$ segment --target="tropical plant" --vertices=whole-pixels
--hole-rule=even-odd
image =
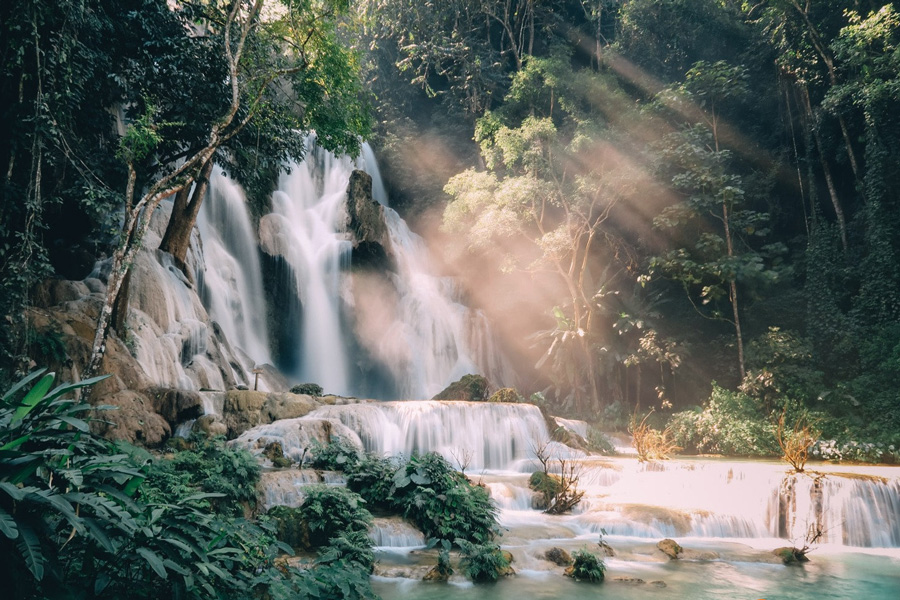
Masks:
[[[573,565],[565,573],[579,581],[585,581],[593,583],[599,583],[604,581],[606,567],[604,561],[583,548],[573,553]]]
[[[309,533],[309,545],[314,548],[328,546],[333,538],[358,532],[366,533],[372,522],[371,514],[361,505],[365,502],[356,494],[342,487],[322,485],[315,485],[306,487],[304,503],[297,510],[297,515],[307,526]]]
[[[509,560],[496,543],[483,543],[477,544],[460,538],[456,543],[460,547],[462,556],[461,566],[464,574],[474,582],[494,582],[507,573],[510,565]]]
[[[361,451],[349,441],[340,436],[332,436],[328,444],[324,444],[314,439],[309,451],[308,465],[316,469],[339,471],[355,471],[361,457]]]

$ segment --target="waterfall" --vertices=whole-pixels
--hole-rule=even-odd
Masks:
[[[359,160],[336,156],[315,146],[314,138],[307,139],[307,159],[284,172],[272,197],[273,211],[260,222],[260,241],[267,254],[288,266],[280,271],[278,289],[290,289],[302,315],[293,339],[288,335],[288,351],[281,353],[279,366],[300,381],[319,383],[328,393],[386,398],[430,398],[453,381],[468,373],[482,373],[500,384],[510,384],[514,375],[496,346],[485,315],[464,305],[459,291],[450,278],[436,276],[423,240],[411,231],[398,214],[387,206],[387,195],[370,147],[365,143]],[[364,169],[373,179],[373,198],[381,204],[390,242],[385,244],[395,271],[369,276],[351,270],[352,241],[347,230],[347,186],[353,169]],[[374,380],[385,380],[380,388]]]
[[[211,177],[207,196],[203,203],[197,224],[201,236],[204,261],[200,273],[202,296],[211,318],[219,324],[230,343],[239,348],[257,364],[271,362],[265,314],[265,305],[258,249],[254,229],[249,216],[243,191],[235,182],[224,175],[221,168],[216,167]]]

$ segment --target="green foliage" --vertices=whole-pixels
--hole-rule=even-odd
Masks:
[[[274,506],[267,511],[265,515],[268,520],[274,525],[276,533],[277,539],[282,542],[293,548],[310,549],[309,531],[308,527],[299,509],[286,506]]]
[[[560,490],[559,478],[551,474],[546,473],[542,471],[537,471],[531,474],[528,484],[529,488],[541,494],[546,499],[553,498]],[[549,500],[545,500],[545,506],[549,504]]]
[[[368,506],[375,508],[390,509],[394,508],[393,487],[394,476],[400,467],[398,460],[390,457],[384,457],[368,452],[352,469],[345,468],[348,488],[362,497]]]
[[[332,539],[345,534],[366,533],[372,522],[371,514],[362,506],[363,500],[356,494],[342,487],[322,485],[315,485],[304,489],[306,496],[300,508],[296,509],[298,518],[305,522],[309,530],[309,543],[312,547],[317,548],[329,545]]]
[[[242,506],[255,506],[257,484],[260,476],[260,468],[255,458],[245,449],[226,445],[221,438],[208,439],[202,436],[197,436],[191,439],[193,447],[176,453],[171,459],[153,461],[148,469],[147,480],[141,489],[141,499],[149,503],[158,502],[165,503],[200,493],[215,494],[198,504],[206,506],[217,513],[236,517],[244,512]]]
[[[305,383],[301,384],[295,385],[290,389],[290,393],[308,395],[316,397],[322,397],[324,390],[320,385],[312,383]]]
[[[587,436],[588,448],[591,452],[595,452],[604,455],[611,456],[616,454],[615,447],[608,437],[600,430],[593,426],[588,426]]]
[[[780,452],[775,442],[775,425],[759,409],[757,403],[751,398],[740,392],[733,392],[714,385],[709,399],[704,408],[676,413],[670,419],[669,426],[676,443],[685,450],[701,453],[747,456],[776,456]]]
[[[570,571],[566,571],[570,576],[579,581],[585,581],[593,583],[599,583],[604,581],[606,567],[604,561],[583,548],[573,553],[572,557],[574,561]]]
[[[497,510],[484,487],[472,484],[461,474],[454,470],[444,458],[434,452],[423,455],[415,455],[395,473],[393,480],[393,491],[394,503],[402,508],[404,516],[411,519],[428,538],[457,541],[465,540],[478,544],[489,542],[499,529],[496,521]]]
[[[495,582],[509,570],[509,561],[497,545],[493,543],[474,543],[464,539],[460,539],[455,541],[460,546],[462,557],[461,566],[464,574],[473,581],[481,583],[488,582]]]
[[[770,327],[766,333],[755,339],[748,345],[747,358],[748,372],[740,388],[742,392],[758,400],[767,411],[798,403],[809,404],[824,391],[824,373],[815,369],[811,345],[807,341],[777,327]]]
[[[361,459],[361,452],[349,441],[339,436],[332,436],[330,442],[324,446],[315,439],[310,449],[308,461],[311,467],[317,469],[337,471],[355,471],[358,464]]]

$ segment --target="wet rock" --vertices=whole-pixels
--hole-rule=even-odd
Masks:
[[[208,437],[218,437],[227,435],[227,427],[222,421],[220,416],[216,415],[202,415],[194,422],[193,430],[204,433]]]
[[[199,392],[169,388],[161,388],[155,387],[147,389],[145,393],[152,403],[153,410],[162,417],[174,427],[178,423],[191,419],[195,419],[204,414],[203,405]]]
[[[488,402],[511,403],[521,403],[526,401],[515,388],[501,388],[489,397]]]
[[[490,385],[487,379],[481,375],[473,374],[469,374],[464,376],[459,380],[451,384],[441,392],[433,397],[434,400],[484,401],[488,398]]]
[[[86,284],[80,281],[74,281],[62,279],[48,279],[41,282],[34,287],[31,300],[35,306],[47,308],[60,305],[64,303],[78,300],[91,294],[91,291]]]
[[[620,576],[612,578],[612,581],[619,583],[634,585],[641,585],[646,584],[645,580],[634,577],[630,577]]]
[[[354,267],[370,267],[380,270],[391,269],[391,243],[384,215],[384,207],[372,198],[372,177],[361,170],[354,170],[350,177],[347,194],[348,229],[351,233],[353,248],[352,262]]]
[[[295,418],[304,416],[322,405],[311,395],[301,395],[293,393],[274,393],[267,396],[261,410],[261,421],[270,423],[278,420]]]
[[[451,572],[445,568],[443,568],[439,565],[434,565],[425,575],[421,580],[425,581],[444,582],[448,581],[451,574]]]
[[[568,566],[573,564],[573,560],[570,554],[564,549],[557,547],[553,547],[545,552],[544,557],[547,561],[551,562],[559,566]]]
[[[660,588],[665,588],[668,586],[667,585],[664,581],[658,580],[654,581],[650,581],[650,585]]]
[[[657,543],[657,548],[673,560],[678,559],[680,554],[683,552],[683,548],[675,541],[667,538]]]

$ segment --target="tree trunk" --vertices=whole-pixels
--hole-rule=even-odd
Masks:
[[[120,339],[124,339],[126,325],[128,314],[128,306],[130,290],[130,286],[132,275],[130,268],[125,276],[118,294],[115,299],[111,319],[111,325]]]
[[[808,122],[808,126],[812,131],[817,148],[820,164],[822,168],[829,194],[835,211],[840,233],[843,250],[846,252],[849,246],[847,237],[845,217],[841,205],[829,166],[823,152],[823,146],[815,119],[812,110],[808,89],[804,86],[801,90],[804,98]]]
[[[736,279],[733,276],[730,280],[729,291],[730,300],[732,305],[738,352],[740,378],[743,380],[745,376],[745,368],[743,340],[739,314],[739,307],[736,283]],[[727,203],[723,203],[723,219],[726,241],[727,251],[728,257],[733,257],[734,253],[733,246],[733,242],[730,229],[729,213]]]
[[[176,195],[172,212],[168,225],[160,245],[160,249],[171,254],[179,268],[186,273],[186,257],[190,244],[190,238],[204,197],[209,185],[209,180],[213,166],[213,161],[209,160],[202,168],[200,175],[192,189],[186,187]]]

